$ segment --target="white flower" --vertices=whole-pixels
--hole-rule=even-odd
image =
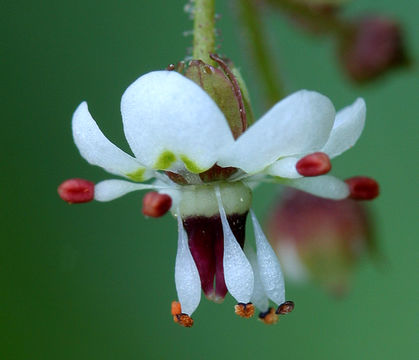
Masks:
[[[362,131],[365,119],[365,103],[361,98],[337,114],[330,100],[319,93],[303,90],[293,94],[278,103],[258,121],[235,140],[224,115],[212,99],[194,82],[173,71],[155,71],[142,76],[131,85],[122,96],[121,109],[125,135],[135,157],[128,155],[109,141],[99,129],[84,102],[75,111],[72,124],[74,140],[82,156],[91,164],[100,166],[110,173],[135,181],[115,180],[102,181],[95,186],[95,200],[109,201],[133,191],[153,188],[170,195],[173,201],[172,212],[178,217],[179,241],[176,260],[175,279],[182,312],[190,316],[199,304],[201,284],[206,295],[215,300],[223,299],[227,289],[239,303],[247,304],[253,299],[263,299],[265,295],[279,306],[285,301],[285,291],[280,265],[252,212],[256,243],[256,261],[249,262],[242,249],[244,241],[244,225],[251,203],[251,185],[269,176],[285,184],[320,196],[336,199],[346,198],[349,193],[346,183],[330,175],[303,177],[296,171],[296,163],[307,154],[321,151],[333,158],[354,145]],[[204,182],[202,173],[216,169],[222,174],[216,181]],[[140,183],[152,178],[157,180],[151,184]],[[256,301],[266,308],[268,301]],[[204,235],[197,235],[196,228],[201,229]],[[254,284],[256,278],[261,284]]]

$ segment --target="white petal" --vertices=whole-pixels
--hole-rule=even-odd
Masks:
[[[229,225],[224,208],[223,207],[219,188],[217,186],[216,191],[217,200],[219,205],[220,216],[222,224],[224,240],[223,265],[225,282],[228,290],[232,296],[236,299],[238,303],[242,303],[247,304],[250,300],[253,293],[254,279],[252,268],[243,251],[237,241]]]
[[[199,304],[201,296],[201,284],[198,271],[189,248],[187,235],[185,231],[178,210],[178,246],[175,267],[175,283],[179,301],[181,305],[181,312],[191,316]]]
[[[279,181],[285,185],[293,187],[320,197],[328,198],[337,200],[347,198],[349,194],[349,190],[347,184],[343,181],[337,178],[330,175],[322,175],[324,176],[310,177],[304,177],[300,179],[287,180],[283,180]]]
[[[335,116],[335,110],[332,103],[327,97],[315,92],[303,90],[289,96],[278,103],[258,121],[239,137],[235,143],[224,150],[221,158],[217,163],[222,166],[233,166],[238,167],[249,173],[254,173],[273,163],[281,157],[318,151],[324,146],[329,136]]]
[[[254,229],[257,252],[257,260],[260,277],[262,283],[266,294],[272,301],[279,305],[285,302],[285,286],[281,267],[278,259],[276,255],[265,236],[252,210],[250,210],[252,220]]]
[[[300,178],[303,176],[298,173],[296,169],[296,165],[300,158],[292,157],[287,157],[277,161],[268,167],[266,171],[269,175],[281,177],[286,178]]]
[[[353,146],[361,135],[364,127],[366,115],[366,106],[365,102],[362,98],[358,98],[353,104],[343,109],[338,112],[328,141],[322,150],[324,152],[328,154],[330,158],[336,157]]]
[[[83,102],[78,107],[73,115],[72,122],[72,130],[75,143],[81,154],[90,164],[99,166],[103,168],[107,171],[113,174],[125,176],[135,180],[144,181],[152,175],[134,158],[127,154],[112,143],[106,138],[99,128],[89,112],[87,103]]]
[[[130,192],[146,189],[155,189],[156,186],[148,184],[144,184],[132,183],[127,181],[121,180],[116,180],[115,179],[102,181],[95,185],[94,196],[95,200],[103,202],[110,201],[120,197]]]
[[[176,72],[172,71],[157,71],[146,74],[134,82],[124,93],[121,103],[121,109],[126,137],[134,153],[148,167],[156,169],[167,169],[174,165],[176,160],[182,160],[189,171],[196,173],[203,171],[211,167],[217,159],[221,147],[234,141],[231,131],[223,114],[215,103],[197,84]]]
[[[247,257],[252,267],[254,275],[254,288],[252,296],[251,301],[260,311],[264,312],[269,309],[269,302],[264,290],[261,280],[257,263],[257,258],[255,253],[253,249],[249,246],[245,245],[245,249],[244,250]]]

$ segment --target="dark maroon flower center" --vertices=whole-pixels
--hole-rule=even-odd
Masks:
[[[219,214],[211,217],[199,216],[188,217],[182,220],[188,236],[190,249],[195,262],[197,266],[200,277],[202,289],[208,298],[215,301],[221,301],[225,296],[227,292],[227,288],[224,280],[223,261],[224,241],[221,220]],[[228,215],[227,218],[232,231],[241,247],[243,248],[245,239],[245,228],[247,213],[241,214],[236,214]]]

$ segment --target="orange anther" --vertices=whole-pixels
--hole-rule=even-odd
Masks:
[[[173,301],[171,305],[171,313],[173,316],[181,314],[181,306],[179,302],[177,301]]]
[[[181,313],[183,314],[179,314],[173,317],[175,322],[184,327],[192,327],[194,322],[194,321],[189,315],[185,314]]]
[[[254,314],[255,308],[254,310],[254,305],[251,303],[243,304],[245,303],[237,303],[239,304],[235,305],[235,313],[240,316],[244,318],[249,318],[253,316]]]
[[[259,319],[263,322],[268,325],[271,325],[276,324],[279,318],[279,317],[276,313],[274,308],[271,307],[267,312],[261,313],[259,315]]]

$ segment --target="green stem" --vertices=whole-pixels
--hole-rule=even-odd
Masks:
[[[259,72],[264,84],[269,107],[274,104],[286,95],[275,62],[271,60],[271,51],[267,43],[267,37],[263,31],[263,24],[260,17],[260,12],[258,6],[256,6],[253,0],[239,0],[240,12],[240,17],[245,29],[247,30],[247,41],[252,53]]]
[[[199,59],[209,64],[214,65],[213,61],[209,55],[215,52],[215,0],[195,0],[194,13],[194,27],[193,50],[193,59]]]

